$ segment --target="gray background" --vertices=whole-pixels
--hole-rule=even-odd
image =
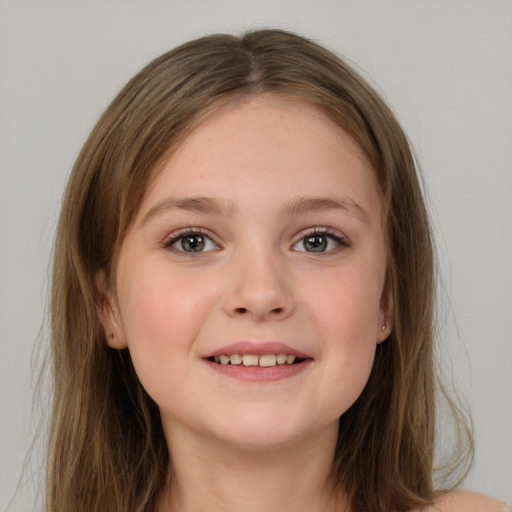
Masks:
[[[206,33],[220,31],[239,32],[244,29],[265,26],[288,28],[317,39],[361,66],[395,110],[412,141],[424,173],[437,238],[442,274],[442,361],[453,361],[453,374],[473,411],[477,437],[476,463],[466,486],[506,499],[512,499],[512,45],[512,4],[511,0],[335,1],[282,0],[150,1],[0,1],[0,429],[0,509],[4,511],[14,491],[32,435],[40,430],[40,408],[31,413],[35,370],[31,358],[44,318],[49,272],[49,257],[61,194],[71,165],[94,122],[120,87],[147,61],[181,42]],[[30,496],[32,484],[23,484],[19,496]],[[28,482],[37,481],[28,471]]]

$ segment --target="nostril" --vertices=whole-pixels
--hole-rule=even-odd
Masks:
[[[247,308],[240,307],[235,309],[235,312],[239,314],[244,314],[248,312]]]
[[[274,314],[282,314],[284,310],[284,309],[280,307],[281,308],[275,308],[271,310],[271,313]]]

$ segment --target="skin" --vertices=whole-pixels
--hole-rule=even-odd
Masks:
[[[141,383],[160,408],[163,426],[173,463],[173,485],[161,499],[160,511],[207,511],[346,510],[344,496],[335,499],[328,477],[337,435],[338,419],[359,396],[368,378],[377,344],[385,341],[394,324],[390,290],[385,289],[386,253],[379,190],[370,165],[356,142],[310,105],[268,95],[232,102],[204,120],[164,164],[147,191],[141,207],[123,243],[116,273],[116,296],[104,289],[108,299],[99,313],[112,348],[128,348]],[[204,357],[240,340],[257,345],[271,341],[283,343],[308,357],[302,372],[276,380],[246,381],[222,373]],[[203,252],[184,252],[181,237],[184,228],[200,229],[206,243]],[[343,207],[311,208],[311,202],[295,210],[288,208],[303,197],[343,201]],[[331,230],[319,238],[328,244],[324,252],[308,252],[303,242],[316,230]],[[195,200],[194,206],[176,207],[176,200],[209,197],[209,203]],[[104,288],[102,275],[98,275],[99,286]]]
[[[423,510],[422,512],[510,512],[510,510],[504,503],[482,494],[478,493],[463,491],[456,491],[447,493],[439,498],[434,505]]]

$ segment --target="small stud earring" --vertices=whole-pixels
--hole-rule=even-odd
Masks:
[[[382,331],[386,331],[386,326],[384,323],[381,328]]]

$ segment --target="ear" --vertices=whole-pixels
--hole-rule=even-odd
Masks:
[[[96,305],[98,317],[104,329],[107,345],[117,350],[127,348],[127,344],[123,326],[116,303],[114,295],[109,288],[105,270],[98,271],[95,277],[96,299]]]
[[[377,328],[377,343],[381,343],[389,337],[394,328],[394,309],[393,288],[389,280],[387,278],[381,298],[379,317]]]

